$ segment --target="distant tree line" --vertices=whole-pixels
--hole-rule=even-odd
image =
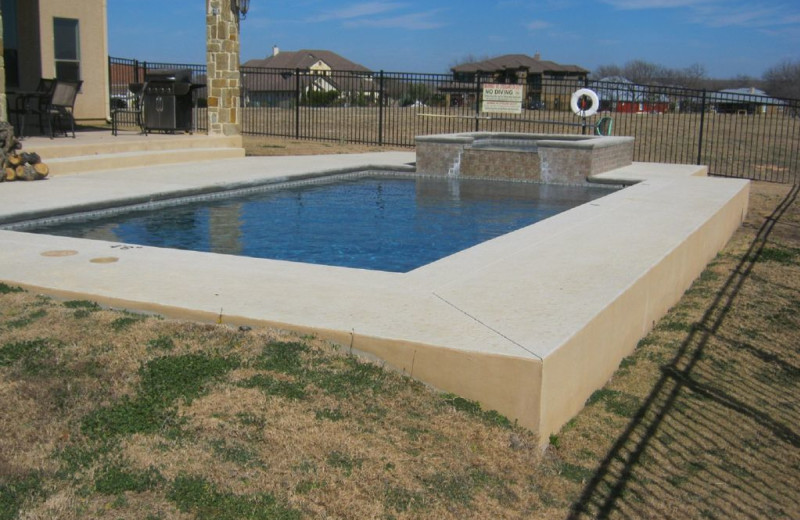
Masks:
[[[591,72],[590,77],[596,80],[612,77],[621,77],[638,84],[656,84],[714,91],[726,89],[755,87],[762,90],[771,96],[781,98],[800,99],[800,59],[794,60],[787,59],[767,69],[761,78],[743,75],[727,79],[709,78],[703,64],[696,63],[684,68],[672,68],[641,60],[630,61],[623,65],[601,65]],[[450,63],[451,69],[461,64],[491,59],[490,57],[468,54]]]
[[[800,99],[800,60],[792,61],[788,59],[769,68],[763,75],[764,84],[764,88],[771,96],[785,98]]]
[[[622,66],[616,65],[603,65],[596,68],[591,74],[592,79],[599,79],[615,77],[621,77],[638,84],[660,84],[693,88],[705,88],[707,79],[705,67],[700,64],[693,64],[688,67],[679,69],[671,68],[642,60],[632,60]]]
[[[767,69],[761,78],[741,75],[728,79],[720,79],[708,78],[704,65],[694,64],[684,68],[671,68],[641,60],[633,60],[622,66],[614,65],[605,65],[597,67],[591,74],[592,80],[613,77],[621,77],[639,84],[657,84],[698,89],[717,90],[732,88],[746,88],[755,87],[763,90],[770,96],[784,98],[800,99],[800,60],[786,60]]]

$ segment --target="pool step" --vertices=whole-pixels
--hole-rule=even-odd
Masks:
[[[74,174],[102,170],[182,163],[244,157],[244,148],[191,148],[189,149],[180,149],[111,153],[77,156],[46,160],[52,175]]]
[[[23,151],[37,152],[49,167],[52,175],[72,174],[104,170],[244,157],[241,136],[177,135],[152,134],[147,136],[139,135],[126,135],[112,136],[110,132],[77,133],[77,139],[65,138],[52,139],[42,138],[31,138],[23,140]]]

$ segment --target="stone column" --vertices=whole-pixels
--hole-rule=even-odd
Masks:
[[[231,10],[231,0],[206,0],[207,8],[207,55],[208,135],[237,135],[241,133],[240,124],[239,24],[238,15]]]

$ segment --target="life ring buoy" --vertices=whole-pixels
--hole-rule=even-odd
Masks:
[[[570,106],[574,113],[583,117],[591,116],[597,113],[600,104],[598,95],[593,90],[586,88],[581,88],[573,93],[571,97]]]

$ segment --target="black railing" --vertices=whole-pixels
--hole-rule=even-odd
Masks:
[[[455,81],[451,75],[410,73],[329,71],[315,74],[305,70],[241,67],[242,130],[244,134],[414,147],[416,135],[477,131],[548,133],[592,133],[594,123],[604,115],[613,118],[613,135],[635,136],[634,161],[707,164],[711,174],[777,182],[797,183],[800,178],[800,100],[774,98],[749,92],[716,92],[676,87],[567,79],[547,79],[525,84],[522,114],[485,114],[480,111],[482,86],[494,80],[489,74],[477,74]],[[572,92],[581,87],[590,87],[600,95],[600,114],[589,119],[587,127],[569,108]],[[203,79],[206,67],[110,59],[110,73],[116,66],[131,71],[128,77],[136,77],[133,71],[157,68],[190,68]],[[206,129],[205,111],[198,115],[199,129]],[[126,82],[112,79],[112,100],[115,94],[114,86]]]

